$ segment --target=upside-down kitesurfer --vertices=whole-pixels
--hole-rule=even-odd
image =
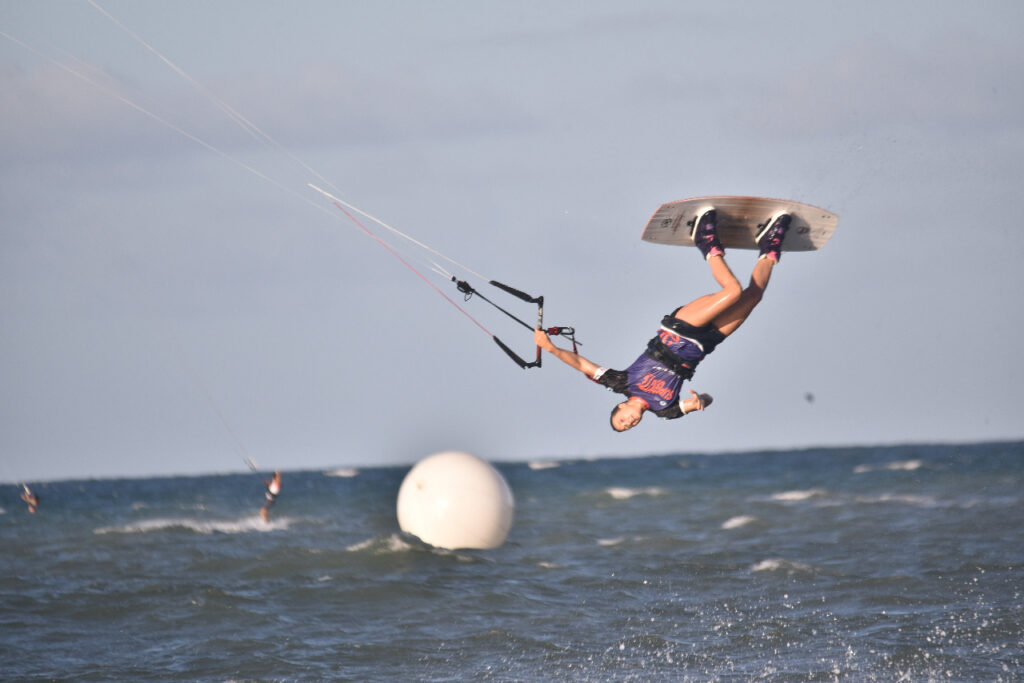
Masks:
[[[537,345],[610,390],[628,396],[612,410],[610,421],[614,431],[625,431],[637,425],[648,410],[664,419],[675,419],[694,411],[703,410],[712,403],[712,396],[689,390],[689,396],[682,396],[683,382],[692,378],[698,363],[743,323],[761,300],[774,267],[780,260],[782,243],[792,217],[786,212],[777,212],[756,237],[760,254],[747,287],[743,289],[724,259],[725,252],[717,235],[715,209],[709,206],[697,212],[691,235],[709,266],[721,290],[700,297],[666,315],[655,337],[651,339],[646,350],[625,370],[614,370],[603,367],[572,351],[556,347],[543,329],[536,329],[534,334]]]
[[[39,503],[39,498],[26,484],[22,484],[23,489],[20,496],[21,500],[27,504],[27,509],[30,514],[33,514],[37,511]]]

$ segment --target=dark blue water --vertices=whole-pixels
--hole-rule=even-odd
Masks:
[[[32,486],[41,496],[40,511],[29,516],[13,485],[0,488],[0,653],[4,680],[588,680],[1024,681],[1024,443],[838,449],[560,462],[556,467],[498,464],[516,496],[516,520],[506,545],[491,551],[439,551],[399,533],[394,504],[406,468],[363,469],[356,474],[284,472],[284,488],[268,525],[258,518],[263,486],[253,474],[208,477],[56,482]]]

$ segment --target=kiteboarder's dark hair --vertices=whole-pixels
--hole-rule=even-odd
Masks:
[[[622,404],[616,404],[613,408],[610,415],[610,420],[611,428],[618,433],[626,430],[616,428],[614,421],[614,418],[620,409]]]

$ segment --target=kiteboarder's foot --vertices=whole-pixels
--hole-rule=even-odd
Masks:
[[[783,210],[774,214],[763,229],[757,236],[757,242],[760,252],[759,258],[769,258],[777,263],[781,257],[781,249],[783,241],[791,220],[791,215]]]
[[[690,236],[706,260],[714,255],[724,255],[724,250],[718,238],[716,230],[716,211],[712,206],[701,208],[696,214]]]

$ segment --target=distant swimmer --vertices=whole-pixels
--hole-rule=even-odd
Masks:
[[[260,515],[265,522],[268,521],[270,508],[274,505],[281,489],[281,475],[279,471],[275,470],[273,477],[268,480],[264,480],[264,484],[266,488],[265,501],[260,511]]]
[[[27,504],[29,513],[34,514],[37,510],[39,502],[38,496],[32,492],[26,484],[22,484],[23,490],[20,497]]]
[[[612,410],[610,421],[614,431],[625,431],[637,425],[648,410],[665,419],[676,419],[694,411],[703,410],[712,403],[712,396],[689,390],[689,397],[682,396],[682,382],[691,379],[699,362],[742,324],[761,300],[773,269],[781,257],[782,245],[791,216],[784,212],[775,213],[757,236],[759,256],[747,288],[743,289],[725,261],[725,253],[716,231],[716,211],[709,206],[696,213],[692,235],[721,290],[698,298],[665,316],[657,333],[649,342],[645,351],[625,370],[614,370],[599,366],[582,356],[554,345],[543,329],[534,330],[536,345],[610,390],[628,396]]]

